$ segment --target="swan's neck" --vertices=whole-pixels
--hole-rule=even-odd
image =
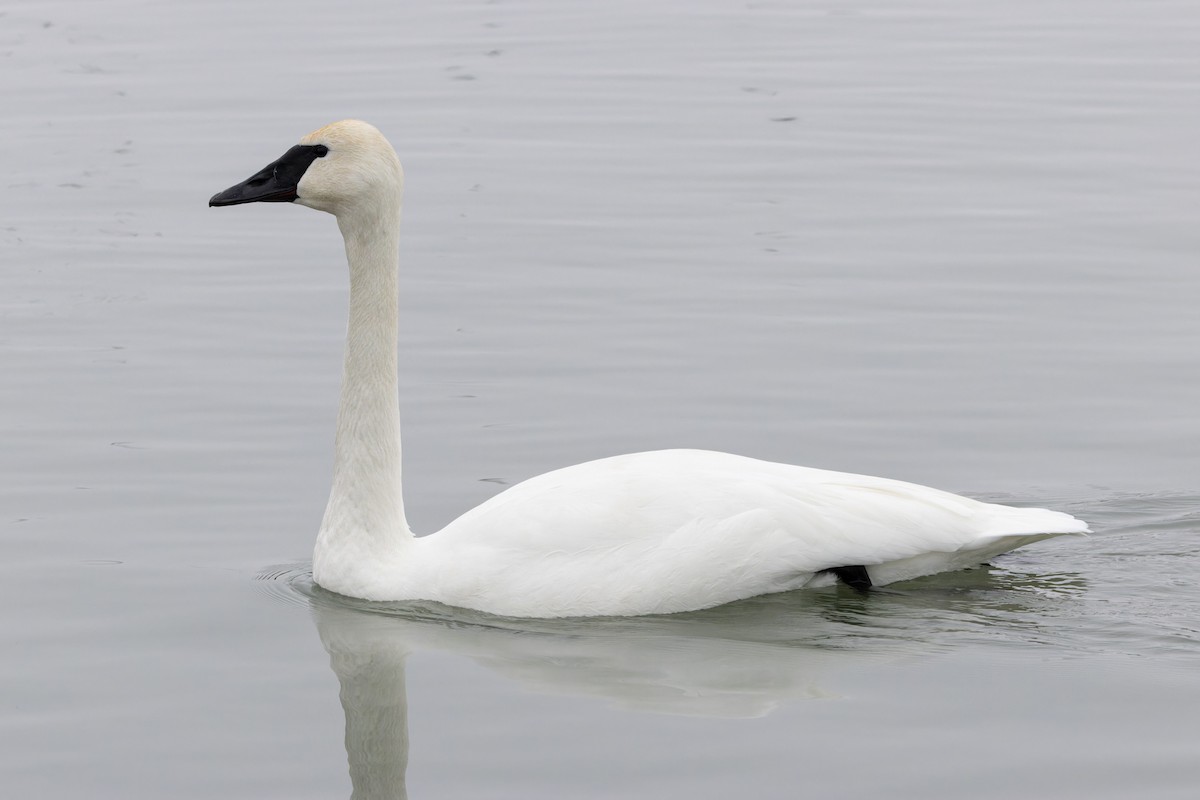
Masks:
[[[314,572],[326,567],[340,571],[350,564],[380,564],[413,541],[403,510],[401,479],[401,449],[397,381],[398,302],[397,293],[398,244],[400,209],[398,196],[393,208],[386,204],[361,213],[337,217],[345,242],[350,275],[349,314],[342,389],[336,432],[332,487],[314,557]]]

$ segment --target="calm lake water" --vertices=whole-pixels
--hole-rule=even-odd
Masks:
[[[1200,782],[1200,191],[1200,6],[1190,2],[629,2],[176,2],[13,0],[0,9],[4,152],[0,329],[0,773],[6,797],[335,798],[426,798],[784,798],[852,795],[927,798],[1194,798]],[[505,485],[554,467],[624,451],[686,445],[922,482],[990,500],[1053,506],[1090,520],[1096,534],[1018,550],[982,570],[928,578],[865,597],[837,589],[768,597],[700,613],[655,619],[519,622],[431,607],[354,605],[311,586],[307,561],[327,492],[346,300],[344,259],[333,218],[285,205],[211,211],[206,199],[275,158],[306,131],[351,115],[372,121],[391,137],[407,167],[401,336],[407,508],[416,529],[430,532]]]

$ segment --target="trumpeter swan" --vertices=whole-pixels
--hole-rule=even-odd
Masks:
[[[831,583],[837,578],[859,588],[974,566],[995,555],[1046,537],[1087,531],[1086,524],[1062,512],[991,504],[905,482],[761,461],[715,451],[669,450],[617,456],[556,470],[514,485],[428,537],[414,537],[405,519],[401,486],[401,453],[397,382],[397,269],[403,174],[393,147],[374,126],[349,119],[320,128],[249,179],[213,196],[211,207],[254,202],[292,202],[334,214],[345,242],[350,278],[349,316],[331,492],[313,553],[313,580],[333,592],[373,600],[427,600],[508,616],[549,617],[667,613],[706,608],[757,595]]]

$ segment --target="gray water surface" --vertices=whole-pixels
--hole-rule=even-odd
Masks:
[[[1200,367],[1196,209],[1200,207],[1200,6],[1186,2],[632,2],[256,3],[15,0],[0,10],[3,167],[0,380],[0,776],[12,797],[348,797],[482,797],[796,797],[883,793],[897,797],[1193,798],[1200,783]],[[1041,543],[975,571],[929,578],[866,597],[836,589],[761,598],[706,612],[654,619],[521,622],[424,605],[370,606],[313,588],[307,562],[327,491],[347,291],[341,244],[332,218],[286,205],[208,210],[206,198],[271,161],[308,130],[351,115],[372,121],[392,139],[408,171],[402,262],[401,372],[407,507],[418,532],[430,532],[504,486],[555,467],[619,452],[685,445],[911,480],[990,500],[1060,508],[1089,520],[1095,535]]]

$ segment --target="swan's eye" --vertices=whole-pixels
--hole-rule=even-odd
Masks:
[[[327,155],[330,149],[327,146],[318,144],[314,148],[314,152],[317,157],[323,157]]]

